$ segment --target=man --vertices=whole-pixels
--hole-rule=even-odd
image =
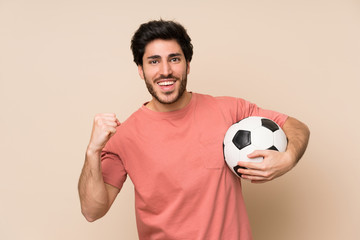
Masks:
[[[82,212],[88,221],[93,221],[104,216],[111,206],[128,175],[135,186],[135,200],[137,227],[140,239],[216,239],[252,239],[250,227],[241,190],[241,182],[225,164],[222,151],[222,142],[226,131],[234,123],[246,117],[255,115],[271,118],[283,128],[288,138],[288,146],[286,152],[267,151],[256,151],[248,156],[252,158],[260,156],[264,158],[263,163],[251,163],[239,162],[241,177],[256,183],[269,181],[282,175],[294,167],[305,151],[309,136],[309,130],[304,124],[293,118],[277,112],[262,109],[240,98],[208,96],[187,91],[186,86],[193,50],[190,38],[183,27],[178,23],[160,20],[142,24],[133,37],[131,46],[140,77],[144,80],[152,98],[121,124],[114,114],[99,114],[95,116],[91,138],[86,153],[85,163],[79,181],[79,190]]]

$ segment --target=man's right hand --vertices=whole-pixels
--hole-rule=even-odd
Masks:
[[[104,216],[111,206],[117,195],[120,190],[110,185],[104,183],[101,168],[101,160],[100,155],[102,150],[111,137],[116,133],[116,129],[120,124],[120,123],[115,114],[97,114],[94,119],[93,127],[91,137],[86,154],[84,165],[79,181],[78,188],[80,199],[82,213],[88,221],[93,221]]]
[[[104,114],[99,114],[95,115],[93,125],[93,127],[90,140],[88,147],[88,151],[90,151],[93,153],[100,153],[105,146],[106,144],[109,140],[116,132],[116,127],[120,126],[120,123],[115,114],[111,113],[102,113]]]

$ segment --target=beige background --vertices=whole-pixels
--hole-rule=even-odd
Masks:
[[[319,0],[197,1],[191,0],[175,1],[63,0],[0,0],[0,161],[0,240],[127,239],[137,239],[134,212],[132,183],[128,180],[109,213],[102,220],[88,224],[80,213],[77,191],[77,182],[83,162],[84,152],[89,139],[93,116],[99,112],[115,112],[122,122],[149,97],[145,85],[139,77],[129,47],[130,38],[137,27],[144,21],[161,18],[176,20],[184,24],[192,38],[195,47],[188,90],[220,96],[225,95],[242,97],[264,107],[287,113],[307,123],[312,132],[309,148],[299,165],[286,175],[270,183],[259,185],[244,183],[244,192],[255,240],[318,240],[359,239],[360,193],[359,108],[360,70],[360,0]]]

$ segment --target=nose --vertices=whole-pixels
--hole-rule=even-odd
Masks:
[[[162,62],[160,69],[160,74],[164,76],[168,76],[172,74],[172,69],[170,63],[166,61]]]

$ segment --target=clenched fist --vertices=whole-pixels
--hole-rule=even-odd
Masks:
[[[88,150],[95,153],[100,153],[101,151],[105,146],[105,145],[112,136],[116,133],[116,129],[120,124],[120,123],[115,114],[109,113],[104,113],[102,114],[97,114],[94,118],[93,126],[90,141],[88,146]]]

